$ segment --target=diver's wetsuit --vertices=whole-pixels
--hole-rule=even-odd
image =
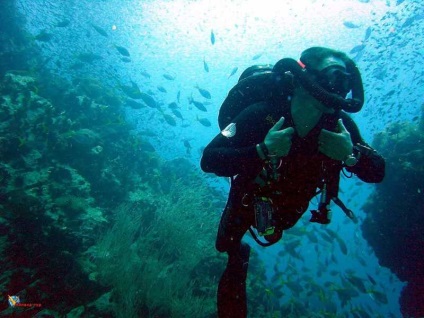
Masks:
[[[222,276],[218,289],[218,317],[246,317],[247,311],[245,283],[249,256],[249,247],[240,241],[250,225],[254,225],[254,213],[251,201],[254,195],[261,187],[254,181],[265,165],[264,161],[257,155],[256,144],[263,142],[270,128],[283,116],[285,117],[284,125],[281,129],[294,126],[290,112],[290,97],[277,103],[271,100],[250,105],[237,116],[232,122],[236,124],[236,134],[232,137],[228,138],[219,133],[204,150],[201,166],[205,172],[212,172],[219,176],[233,177],[227,204],[221,218],[216,243],[217,251],[227,252],[229,256],[227,267]],[[293,226],[307,209],[310,201],[316,194],[316,189],[322,185],[323,177],[327,184],[327,192],[330,198],[337,196],[340,171],[343,167],[342,162],[331,159],[318,151],[318,137],[321,129],[335,131],[337,120],[340,116],[346,128],[350,133],[353,144],[359,143],[368,146],[362,139],[356,125],[346,113],[340,112],[338,116],[325,114],[316,126],[303,139],[295,133],[292,139],[292,145],[287,156],[281,158],[281,164],[278,169],[280,177],[274,187],[281,193],[272,197],[276,212],[276,234],[269,239],[275,241],[281,237],[282,231]],[[381,182],[384,176],[385,164],[384,159],[374,151],[368,154],[362,154],[356,166],[345,168],[350,172],[355,173],[362,181],[374,183]]]

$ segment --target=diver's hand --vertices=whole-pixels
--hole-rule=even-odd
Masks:
[[[283,157],[287,155],[291,147],[292,141],[291,141],[294,131],[293,127],[289,127],[282,130],[278,130],[283,126],[285,118],[281,117],[279,121],[271,128],[264,139],[264,143],[268,150],[269,156]]]
[[[347,130],[343,124],[342,119],[339,119],[337,125],[337,131],[333,132],[323,129],[322,129],[318,139],[319,147],[319,151],[332,159],[341,161],[345,160],[348,156],[352,154],[353,146],[350,134]]]

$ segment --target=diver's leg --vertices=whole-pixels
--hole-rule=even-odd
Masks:
[[[250,247],[245,243],[240,243],[238,250],[228,251],[228,260],[226,268],[220,280],[218,287],[217,299],[218,317],[223,318],[243,318],[247,317],[246,277],[247,279],[248,264],[250,252]]]
[[[228,203],[223,213],[219,227],[216,245],[218,251],[228,253],[228,259],[226,268],[219,282],[217,295],[218,317],[222,318],[226,317],[237,318],[247,317],[246,282],[250,249],[246,243],[242,243],[241,240],[249,225],[249,221],[242,217],[241,211],[233,209],[230,203]]]

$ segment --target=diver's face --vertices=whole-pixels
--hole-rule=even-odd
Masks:
[[[351,75],[347,72],[345,63],[341,59],[334,57],[329,57],[322,60],[312,72],[316,77],[316,81],[326,90],[331,93],[336,94],[344,98],[345,98],[351,88]]]
[[[331,79],[334,71],[346,71],[346,64],[340,59],[332,56],[322,60],[320,64],[318,64],[314,70],[315,75],[316,74],[318,82],[325,88],[329,90]],[[332,108],[327,107],[317,100],[313,104],[315,108],[324,113],[333,113],[336,111]],[[328,74],[325,72],[328,71]]]

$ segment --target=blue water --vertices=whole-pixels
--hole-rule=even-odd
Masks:
[[[422,68],[424,57],[422,45],[423,21],[417,21],[412,27],[404,25],[405,21],[423,10],[421,1],[405,1],[398,5],[394,0],[375,1],[339,0],[295,1],[219,1],[159,1],[114,0],[44,1],[17,0],[17,8],[27,18],[24,27],[35,36],[44,30],[54,32],[53,40],[40,45],[42,53],[49,60],[45,67],[63,77],[84,76],[101,78],[113,88],[134,82],[152,95],[167,113],[172,116],[167,104],[178,101],[184,120],[176,118],[177,126],[168,125],[159,110],[147,107],[137,110],[127,107],[126,117],[137,125],[137,131],[155,131],[149,141],[164,159],[186,157],[198,167],[202,148],[218,133],[217,116],[221,103],[244,69],[253,64],[273,64],[283,57],[298,58],[301,51],[311,46],[326,46],[348,52],[358,45],[365,44],[365,49],[355,58],[363,77],[366,95],[366,103],[361,113],[353,115],[365,139],[371,143],[374,135],[383,130],[386,125],[395,121],[410,121],[419,114],[422,98],[424,79]],[[254,246],[268,266],[269,290],[277,290],[276,273],[286,271],[288,263],[302,270],[298,277],[287,277],[283,273],[281,280],[297,280],[304,276],[320,285],[329,280],[338,285],[341,280],[326,273],[320,276],[322,262],[332,257],[328,267],[342,273],[352,270],[366,282],[367,288],[383,291],[388,296],[389,304],[382,304],[365,294],[351,300],[351,308],[364,307],[377,315],[400,317],[398,299],[402,284],[387,268],[380,267],[373,251],[362,236],[359,224],[350,223],[339,208],[334,207],[334,216],[330,228],[338,233],[348,246],[348,255],[343,254],[336,243],[320,242],[318,249],[305,239],[297,249],[303,259],[286,259],[278,256],[285,243],[266,249]],[[372,185],[356,184],[357,180],[344,179],[341,184],[342,198],[361,220],[366,216],[360,207],[373,189]],[[103,58],[82,68],[70,71],[81,53],[93,53]],[[210,184],[227,194],[229,186],[227,180],[209,177]],[[308,224],[306,215],[296,226],[321,233],[322,227]],[[187,101],[191,97],[206,104],[207,112],[202,112]],[[130,54],[130,61],[124,61],[116,46],[126,47]],[[201,96],[195,85],[210,91],[212,98],[208,100]],[[285,289],[281,302],[288,302],[295,293]],[[54,27],[66,17],[72,22],[66,27]],[[328,288],[326,300],[337,299],[335,292]],[[207,118],[212,124],[210,128],[203,126],[198,119]],[[94,29],[93,24],[103,29],[108,36],[104,36]],[[192,148],[189,154],[183,141],[188,141]],[[367,274],[376,280],[376,287],[367,278]],[[372,30],[368,39],[364,40],[368,27]],[[239,68],[234,76],[228,77],[235,67]],[[215,37],[215,43],[211,44],[211,30]],[[204,61],[209,66],[209,73],[204,70]],[[365,259],[366,264],[361,264],[357,258]],[[310,300],[318,307],[319,300]],[[165,88],[167,92],[160,92],[159,86]],[[166,79],[165,75],[170,75],[176,79]]]

